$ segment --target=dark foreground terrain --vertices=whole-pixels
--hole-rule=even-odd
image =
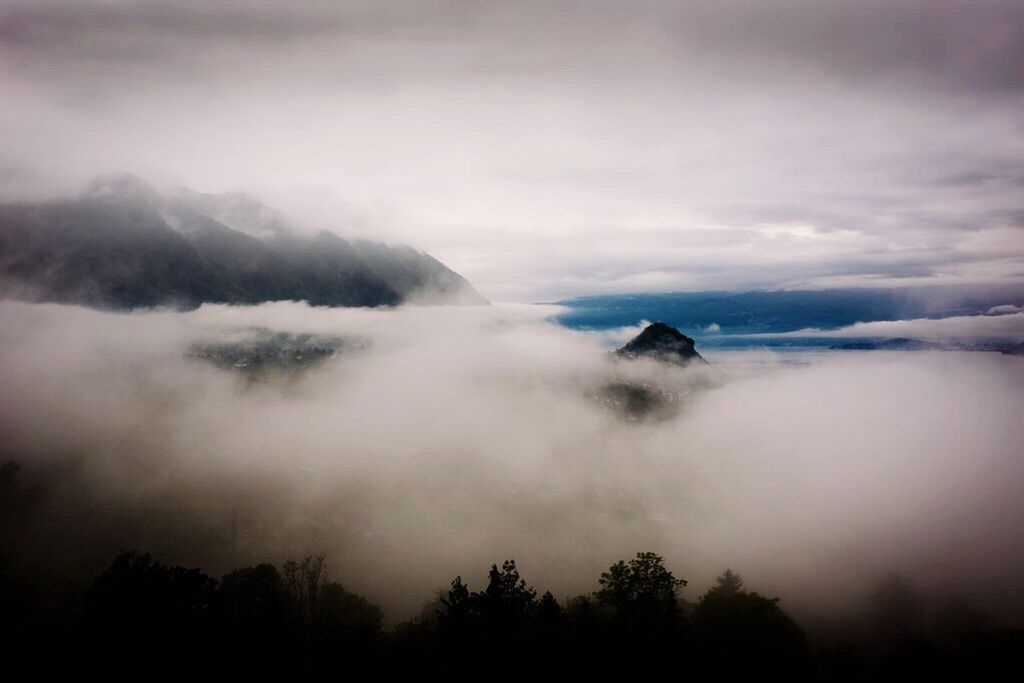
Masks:
[[[511,559],[466,583],[460,576],[425,605],[419,617],[385,630],[380,608],[331,579],[323,555],[276,565],[263,564],[236,569],[217,580],[198,569],[163,564],[147,554],[123,551],[94,580],[78,581],[62,576],[58,569],[20,565],[6,548],[0,566],[0,631],[9,667],[29,667],[37,674],[92,675],[143,678],[232,676],[345,678],[401,675],[430,680],[507,679],[629,679],[653,675],[694,680],[833,681],[1001,680],[999,674],[1019,668],[1024,650],[1024,630],[995,628],[984,614],[959,603],[929,611],[906,580],[894,575],[878,584],[862,620],[821,632],[807,632],[785,613],[778,599],[747,590],[740,576],[727,569],[712,588],[693,601],[680,597],[687,581],[677,578],[658,555],[646,552],[616,563],[597,578],[593,593],[561,599],[530,587]]]

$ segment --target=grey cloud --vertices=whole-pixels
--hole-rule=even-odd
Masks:
[[[531,306],[379,310],[310,308],[293,302],[246,307],[206,306],[185,314],[155,311],[119,315],[72,307],[0,302],[0,383],[21,388],[0,398],[1,455],[21,461],[27,485],[51,475],[37,547],[50,566],[87,562],[97,571],[126,542],[167,560],[221,573],[233,566],[326,551],[337,579],[383,604],[392,618],[408,617],[456,574],[471,575],[492,561],[515,556],[533,581],[561,595],[589,590],[595,573],[642,547],[661,552],[698,594],[726,564],[751,568],[759,585],[795,609],[794,596],[841,613],[843,598],[859,599],[866,578],[897,567],[938,592],[965,585],[1003,610],[1021,607],[999,600],[999,591],[1020,584],[1023,463],[1016,457],[1024,432],[1018,408],[1024,365],[1011,357],[977,353],[950,363],[948,357],[821,354],[808,366],[775,363],[770,354],[754,353],[750,360],[686,369],[615,364],[599,339],[543,321],[553,308]],[[367,339],[370,347],[288,380],[252,383],[183,354],[193,341],[228,340],[253,327]],[[585,396],[589,388],[614,379],[664,383],[688,397],[684,412],[674,421],[638,425],[615,421]],[[882,324],[872,332],[954,336],[980,328],[1024,335],[1024,313]]]
[[[752,55],[767,54],[851,76],[887,81],[925,77],[954,88],[1017,92],[1024,88],[1024,71],[1018,66],[1024,62],[1024,8],[1012,0],[965,2],[954,0],[866,0],[858,2],[728,2],[717,5],[720,11],[703,14],[692,24],[709,43],[720,43]]]
[[[833,276],[979,278],[987,263],[994,279],[1017,277],[1006,265],[1024,251],[1020,226],[1024,119],[1021,114],[1024,4],[1003,1],[727,2],[321,2],[0,2],[0,83],[10,104],[0,112],[2,198],[70,193],[95,173],[121,170],[206,191],[250,190],[312,227],[412,243],[431,252],[479,284],[490,298],[539,299],[650,284],[689,288],[721,283],[782,285]]]
[[[956,316],[939,319],[920,319],[864,322],[833,330],[798,330],[781,336],[801,337],[810,334],[828,337],[872,337],[889,338],[904,337],[935,340],[951,340],[997,338],[1024,339],[1024,314],[1018,306],[1007,305],[992,308],[986,315],[968,316]]]
[[[286,3],[275,7],[269,4],[255,5],[252,12],[237,3],[204,3],[44,2],[8,3],[4,9],[0,41],[11,47],[56,49],[70,55],[77,50],[80,56],[115,59],[135,56],[114,50],[106,51],[120,38],[156,55],[174,45],[202,44],[207,41],[276,42],[322,33],[341,33],[345,25],[331,12],[303,10],[290,12]]]
[[[1001,180],[1000,176],[990,173],[979,171],[968,171],[939,178],[932,182],[939,186],[971,186],[984,185],[991,182]]]
[[[368,37],[439,44],[450,41],[473,43],[476,63],[487,68],[511,68],[535,55],[553,68],[615,69],[616,59],[645,62],[652,70],[679,65],[651,59],[649,41],[680,62],[710,53],[705,65],[738,62],[757,71],[776,60],[781,67],[822,69],[843,75],[883,79],[925,76],[954,87],[1018,91],[1024,86],[1024,76],[1017,65],[1024,62],[1024,10],[1012,0],[982,0],[968,4],[954,1],[912,0],[814,3],[803,0],[729,0],[720,3],[643,1],[625,7],[616,2],[523,2],[501,5],[452,0],[382,4],[357,0],[341,3],[244,2],[235,0],[213,4],[201,2],[15,2],[7,2],[0,39],[7,47],[54,50],[68,59],[134,60],[140,58],[198,56],[224,42],[273,46],[322,35],[337,39]],[[390,46],[401,51],[416,47],[397,42]]]

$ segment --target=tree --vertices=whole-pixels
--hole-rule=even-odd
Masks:
[[[273,565],[263,564],[255,566],[237,569],[223,577],[218,588],[217,610],[220,628],[217,638],[224,644],[225,658],[235,673],[285,673],[287,654],[294,646],[289,633],[288,606],[289,598],[281,575]]]
[[[457,637],[462,636],[468,628],[472,617],[471,600],[471,594],[468,587],[462,580],[460,575],[451,581],[451,587],[447,594],[440,599],[441,605],[438,611],[438,617],[439,627],[450,635]]]
[[[286,611],[286,601],[287,595],[281,575],[273,565],[263,564],[252,567],[248,567],[234,570],[222,578],[219,589],[218,611],[225,627],[230,630],[241,630],[250,636],[258,636],[272,633],[282,628]]]
[[[500,660],[506,674],[513,670],[525,671],[534,653],[524,646],[537,637],[539,605],[535,590],[520,576],[514,560],[507,560],[499,567],[492,563],[485,590],[472,593],[459,576],[453,580],[446,597],[442,597],[438,618],[439,632],[446,657],[445,667],[452,673],[473,671],[483,666]],[[544,605],[545,614],[550,616],[557,604],[551,595]]]
[[[295,615],[302,623],[310,624],[315,619],[321,579],[325,570],[325,554],[314,556],[308,556],[300,563],[293,560],[286,561],[283,566],[284,586],[291,599]]]
[[[778,598],[770,598],[744,590],[742,579],[730,570],[726,570],[700,600],[694,610],[692,623],[699,668],[705,676],[732,680],[747,679],[766,680],[803,680],[810,674],[808,645],[802,630],[778,605]]]
[[[371,603],[364,597],[346,590],[342,584],[337,582],[327,582],[320,589],[318,617],[319,625],[334,637],[363,646],[371,644],[382,636],[382,613],[379,607]]]
[[[561,607],[550,591],[546,591],[541,597],[537,604],[536,613],[538,622],[543,626],[558,624],[561,620],[563,616],[563,611]]]
[[[197,569],[164,565],[153,560],[149,554],[121,552],[108,569],[98,576],[85,596],[86,619],[89,625],[89,637],[95,641],[91,654],[99,658],[124,657],[145,661],[160,651],[175,653],[169,667],[187,667],[191,663],[208,660],[212,652],[217,582]]]
[[[664,666],[676,654],[683,634],[683,619],[676,592],[686,584],[686,580],[678,579],[664,565],[663,558],[655,553],[643,552],[628,562],[619,561],[602,574],[599,581],[601,587],[595,594],[598,603],[611,610],[611,643],[621,663],[631,667],[639,663],[649,668]]]
[[[314,624],[310,634],[308,651],[315,668],[328,672],[357,669],[356,664],[364,665],[371,661],[376,651],[383,643],[382,614],[380,608],[372,604],[362,596],[346,590],[342,584],[335,582],[327,582],[320,587]]]
[[[734,595],[743,592],[743,582],[740,576],[727,568],[723,574],[716,578],[716,586],[711,590],[723,595]]]
[[[872,594],[870,606],[875,635],[882,640],[893,642],[911,640],[921,637],[925,630],[925,604],[910,580],[896,572],[892,572],[875,584]]]
[[[607,572],[602,573],[599,582],[601,588],[595,594],[599,602],[616,609],[639,604],[659,605],[673,608],[677,607],[676,596],[678,589],[687,585],[686,580],[678,579],[664,566],[662,557],[652,552],[642,552],[628,562],[620,561],[611,566]]]
[[[494,564],[489,571],[487,587],[482,592],[473,594],[473,605],[490,629],[496,632],[519,627],[532,616],[536,608],[536,591],[528,585],[520,576],[514,560],[506,560],[500,569]]]

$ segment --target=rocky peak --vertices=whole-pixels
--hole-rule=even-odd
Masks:
[[[692,361],[706,362],[695,349],[695,343],[693,339],[686,336],[677,329],[662,322],[656,322],[649,325],[637,336],[616,352],[618,355],[628,358],[649,357],[657,360],[679,364],[686,364]]]

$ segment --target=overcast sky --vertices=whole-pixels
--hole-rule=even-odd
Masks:
[[[167,187],[179,183],[202,191],[251,190],[306,225],[419,246],[451,265],[494,300],[537,301],[590,293],[738,288],[1024,281],[1024,2],[918,0],[654,2],[293,2],[64,2],[0,0],[0,192],[6,198],[73,192],[94,173],[126,169]]]

